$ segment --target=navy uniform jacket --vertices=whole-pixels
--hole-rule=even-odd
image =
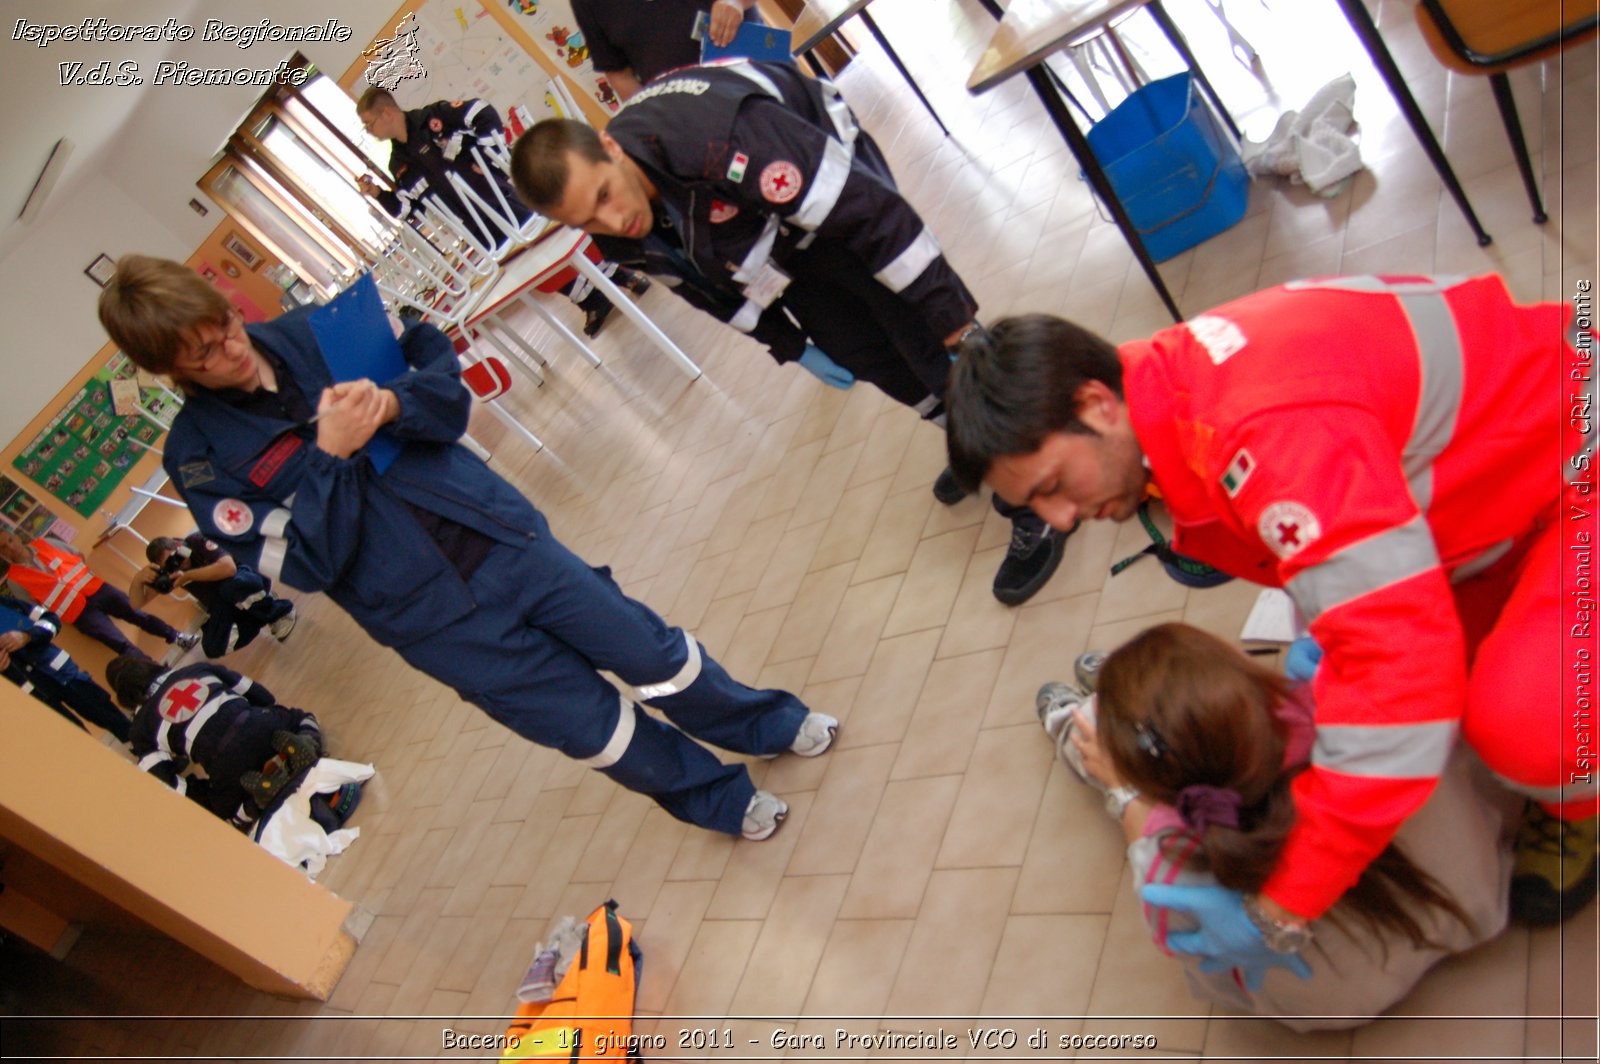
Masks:
[[[55,647],[52,642],[60,627],[60,619],[54,612],[8,597],[0,596],[0,632],[21,631],[29,637],[30,643],[12,653],[4,674],[25,691],[54,706],[62,705],[63,686],[79,679],[90,679],[65,651]]]
[[[683,249],[699,273],[727,294],[737,296],[731,314],[706,308],[741,331],[754,332],[763,314],[774,312],[746,289],[769,264],[781,270],[787,258],[815,241],[833,241],[867,265],[879,283],[917,308],[937,336],[949,335],[973,319],[977,304],[912,206],[899,194],[875,146],[861,132],[835,85],[806,77],[792,66],[738,60],[672,72],[634,96],[606,129],[655,184],[665,205],[678,215]],[[620,241],[606,240],[608,251]]]
[[[494,108],[480,99],[435,102],[422,108],[406,111],[407,141],[392,140],[388,167],[397,187],[394,192],[380,191],[376,197],[389,213],[403,220],[420,211],[424,198],[437,195],[444,205],[491,247],[507,238],[500,232],[483,233],[448,178],[451,172],[461,175],[485,202],[502,214],[501,202],[489,185],[494,182],[519,221],[529,216],[506,176],[492,165],[484,175],[471,151],[474,146],[501,143],[503,123]],[[479,148],[487,161],[487,149]]]
[[[471,397],[458,380],[458,364],[450,340],[434,326],[413,322],[399,340],[412,371],[392,382],[376,382],[396,393],[402,413],[384,429],[403,442],[402,450],[381,478],[363,452],[343,460],[315,447],[315,428],[239,410],[203,389],[187,397],[169,433],[164,464],[204,535],[224,545],[239,563],[304,591],[325,592],[381,644],[400,647],[420,640],[466,615],[475,606],[464,581],[408,507],[413,505],[506,544],[522,543],[544,531],[543,519],[525,498],[456,441],[466,427]],[[307,322],[310,308],[301,308],[268,323],[247,326],[252,343],[280,358],[312,404],[332,380]]]

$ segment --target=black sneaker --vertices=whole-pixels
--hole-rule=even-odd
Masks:
[[[624,282],[624,287],[635,296],[641,296],[648,291],[652,283],[650,278],[642,272],[635,271],[629,279]]]
[[[287,759],[289,776],[297,776],[316,762],[321,755],[319,739],[309,732],[292,732],[285,730],[280,730],[273,733],[271,740],[273,748]]]
[[[1064,554],[1065,542],[1079,525],[1065,532],[1056,531],[1034,514],[1028,513],[1013,519],[1013,533],[1007,553],[996,574],[993,586],[994,595],[1002,603],[1009,606],[1021,605],[1045,585],[1058,567]]]
[[[585,323],[582,330],[587,338],[595,338],[599,333],[615,307],[609,302],[605,302],[603,306],[585,312]]]
[[[958,483],[952,470],[947,466],[939,475],[933,486],[933,493],[937,501],[947,506],[955,505],[967,496],[968,492]]]

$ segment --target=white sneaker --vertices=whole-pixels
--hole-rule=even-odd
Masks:
[[[285,641],[293,630],[297,621],[297,613],[293,611],[270,623],[268,627],[270,634],[280,643]]]
[[[774,834],[786,818],[789,808],[786,802],[769,792],[757,790],[750,801],[744,815],[741,834],[743,838],[753,841],[762,841]]]
[[[811,712],[804,720],[793,742],[789,748],[790,752],[802,757],[813,757],[821,755],[829,749],[836,735],[839,725],[838,720],[829,715]]]

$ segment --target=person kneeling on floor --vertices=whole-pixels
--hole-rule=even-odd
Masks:
[[[129,746],[142,769],[247,834],[292,864],[301,863],[263,840],[262,827],[310,782],[317,793],[307,796],[309,818],[326,834],[338,833],[353,812],[361,794],[361,781],[372,776],[371,766],[358,766],[336,785],[309,778],[324,757],[325,743],[317,719],[309,712],[280,705],[269,690],[237,672],[213,663],[197,663],[170,670],[152,662],[123,654],[107,664],[107,680],[122,705],[134,711]],[[343,845],[322,852],[339,852]]]
[[[1291,932],[1276,926],[1250,901],[1272,872],[1297,821],[1290,783],[1308,764],[1315,734],[1309,688],[1269,672],[1214,636],[1185,624],[1164,624],[1141,634],[1078,678],[1095,682],[1096,694],[1059,682],[1040,688],[1037,705],[1041,721],[1074,774],[1106,795],[1107,809],[1123,828],[1145,917],[1156,946],[1183,961],[1192,993],[1205,1000],[1271,1017],[1297,1030],[1355,1026],[1396,1004],[1438,961],[1495,937],[1508,925],[1512,853],[1501,840],[1519,803],[1495,784],[1469,747],[1458,743],[1431,797],[1325,915]],[[1245,911],[1276,956],[1276,964],[1228,964],[1192,955],[1199,935],[1184,898],[1213,896],[1244,896]]]
[[[245,647],[265,628],[280,642],[285,641],[297,623],[293,602],[271,595],[272,581],[248,566],[241,566],[217,544],[198,530],[180,541],[172,537],[158,537],[149,543],[145,553],[150,564],[136,574],[128,593],[131,603],[142,608],[151,597],[184,588],[208,614],[201,630],[201,649],[208,658],[216,658]]]

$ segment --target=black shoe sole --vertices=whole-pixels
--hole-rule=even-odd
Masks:
[[[1003,605],[1012,606],[1023,604],[1040,590],[1052,577],[1058,568],[1064,555],[1066,541],[1080,528],[1081,522],[1067,532],[1059,534],[1051,533],[1051,556],[1042,570],[1029,582],[1019,587],[1009,588],[993,587],[993,594]]]

